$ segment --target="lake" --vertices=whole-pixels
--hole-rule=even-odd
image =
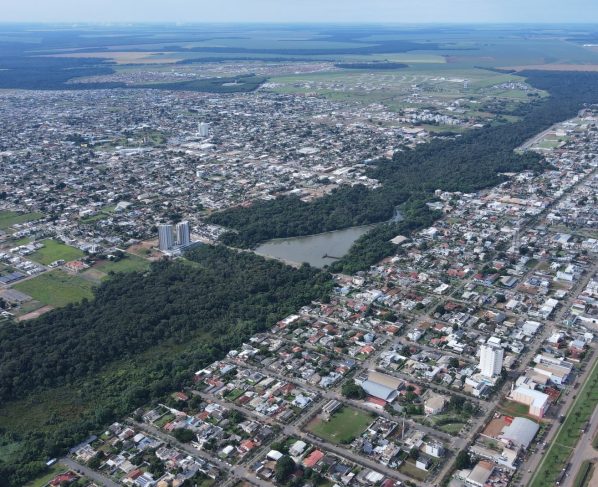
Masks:
[[[345,255],[355,240],[370,230],[373,225],[355,227],[308,236],[279,239],[275,239],[262,244],[254,250],[257,254],[278,259],[289,263],[300,264],[306,262],[315,267],[321,268],[332,263],[339,258]],[[325,255],[330,256],[325,259]]]

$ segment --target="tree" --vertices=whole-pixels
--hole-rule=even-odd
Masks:
[[[350,399],[364,399],[367,395],[361,386],[359,386],[352,381],[350,381],[345,383],[342,387],[342,395]]]
[[[173,436],[179,441],[183,443],[188,443],[192,441],[195,437],[195,434],[191,430],[184,428],[177,428],[172,431]]]
[[[457,456],[455,462],[455,467],[459,470],[466,469],[471,467],[471,459],[469,455],[466,451],[462,450],[457,454]]]
[[[296,470],[296,465],[290,456],[284,455],[276,462],[275,473],[275,477],[277,481],[282,484],[286,484],[289,480],[291,476]]]

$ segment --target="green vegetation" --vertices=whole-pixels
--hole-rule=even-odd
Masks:
[[[413,478],[420,481],[424,481],[428,475],[428,472],[417,468],[414,461],[409,459],[403,462],[399,468],[400,472]]]
[[[363,388],[359,386],[351,379],[343,385],[342,388],[342,395],[350,399],[364,399],[367,395]]]
[[[394,70],[398,69],[407,68],[408,66],[407,64],[392,62],[356,62],[352,63],[339,63],[335,64],[335,67],[344,69],[365,70]]]
[[[40,242],[45,246],[32,254],[31,253],[30,259],[45,265],[48,265],[58,260],[63,260],[66,262],[79,259],[85,255],[82,251],[74,247],[72,247],[52,239],[48,239]]]
[[[247,253],[240,253],[221,247],[204,246],[186,255],[195,265],[180,261],[154,263],[148,273],[119,273],[96,289],[94,300],[52,311],[38,319],[18,324],[7,323],[0,328],[0,355],[4,359],[0,371],[0,438],[15,438],[19,445],[9,462],[0,462],[0,486],[22,484],[44,469],[43,459],[57,456],[92,432],[131,412],[137,407],[162,398],[167,393],[189,385],[194,371],[224,356],[256,332],[265,330],[277,321],[313,300],[328,296],[332,284],[328,275],[307,266],[296,269]]]
[[[48,472],[26,484],[24,487],[45,487],[53,478],[59,474],[63,473],[68,470],[65,466],[57,464],[53,464],[48,470]]]
[[[19,213],[12,211],[0,211],[0,230],[6,229],[16,224],[26,223],[27,222],[37,220],[45,216],[41,213],[36,212],[26,213]]]
[[[559,429],[557,434],[531,482],[529,487],[542,487],[554,485],[562,470],[565,466],[572,451],[579,440],[582,430],[598,403],[598,362],[596,362],[589,377],[585,382],[575,401],[571,407],[564,422]]]
[[[210,221],[236,230],[222,235],[223,242],[232,246],[251,247],[267,239],[313,234],[358,225],[383,222],[391,219],[397,207],[403,204],[404,218],[403,222],[380,225],[357,241],[347,256],[334,264],[333,270],[351,273],[373,264],[396,249],[388,240],[398,234],[411,232],[430,224],[436,216],[424,205],[433,198],[434,190],[471,192],[503,182],[506,178],[503,173],[530,170],[540,171],[544,168],[541,157],[534,153],[517,153],[513,150],[531,137],[557,122],[575,115],[583,103],[598,102],[598,75],[594,73],[527,72],[528,81],[536,88],[549,91],[551,96],[516,110],[511,115],[521,116],[521,121],[472,130],[452,140],[439,140],[397,153],[392,159],[378,160],[369,172],[370,176],[382,182],[383,186],[376,190],[369,190],[362,186],[344,187],[310,203],[304,203],[297,198],[286,197],[266,202],[257,202],[248,208],[233,208],[211,215]]]
[[[147,260],[132,254],[124,254],[115,259],[110,259],[102,260],[93,267],[103,272],[108,273],[112,272],[116,273],[121,272],[142,272],[148,270],[150,267],[150,262]]]
[[[173,436],[180,442],[185,443],[190,443],[195,438],[195,434],[190,429],[182,428],[177,428],[172,431]]]
[[[53,307],[61,307],[87,299],[93,299],[93,284],[79,276],[68,274],[61,270],[55,270],[41,274],[36,277],[17,283],[14,288],[30,296],[40,302]]]
[[[372,421],[372,415],[350,407],[345,406],[340,410],[333,414],[329,421],[325,421],[320,418],[315,419],[308,427],[311,432],[325,440],[338,444],[346,444],[350,443],[363,432]]]
[[[196,79],[188,81],[169,83],[159,83],[143,85],[136,85],[135,88],[147,88],[156,89],[193,91],[213,93],[226,93],[249,92],[255,91],[258,87],[266,81],[266,78],[252,75],[244,75],[226,78],[210,78]]]
[[[585,487],[589,486],[593,476],[594,472],[594,462],[587,460],[582,463],[582,464],[575,478],[573,483],[573,487]]]

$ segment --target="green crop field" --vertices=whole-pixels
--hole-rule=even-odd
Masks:
[[[48,265],[57,260],[71,261],[79,259],[85,255],[81,250],[75,248],[54,240],[48,239],[41,242],[44,246],[44,247],[31,254],[31,259],[44,265]]]
[[[36,212],[26,213],[19,213],[12,211],[0,211],[0,229],[5,229],[17,224],[23,223],[36,220],[42,218],[44,215],[41,213]]]
[[[61,307],[71,303],[78,302],[85,298],[89,299],[93,299],[93,283],[90,282],[78,276],[69,275],[60,270],[53,270],[53,271],[42,274],[34,278],[20,282],[14,286],[15,289],[29,295],[36,300],[50,306],[57,307]]]
[[[597,361],[568,413],[565,421],[561,426],[548,452],[544,455],[543,460],[530,483],[530,487],[546,487],[554,485],[560,473],[566,464],[581,435],[581,429],[588,420],[598,403],[598,361]]]
[[[327,422],[317,417],[308,427],[310,431],[321,438],[337,444],[345,444],[349,443],[363,432],[373,420],[370,414],[348,407],[343,407],[341,410],[333,415],[330,421]]]

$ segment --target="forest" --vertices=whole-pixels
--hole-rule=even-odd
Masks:
[[[221,247],[203,246],[187,254],[187,260],[156,262],[147,273],[118,274],[103,284],[96,292],[94,300],[53,311],[36,320],[24,323],[4,325],[0,330],[0,434],[0,447],[10,439],[19,446],[9,462],[0,462],[0,485],[18,485],[43,466],[39,459],[60,455],[63,449],[74,445],[92,431],[131,412],[137,407],[182,385],[191,378],[193,372],[219,358],[253,334],[264,330],[312,300],[325,299],[333,284],[327,274],[307,266],[297,269],[245,252],[238,252]],[[11,413],[10,406],[30,395],[41,401],[49,394],[59,390],[76,392],[87,406],[74,418],[62,422],[60,407],[43,421],[43,432],[31,425],[31,431],[11,431],[11,426],[2,415]],[[160,358],[156,360],[139,360],[146,355]],[[168,350],[179,351],[173,356]]]
[[[520,121],[475,129],[450,140],[438,140],[399,152],[391,159],[381,159],[372,164],[368,175],[382,182],[382,188],[369,190],[362,186],[343,187],[320,199],[307,203],[291,197],[281,197],[271,201],[254,203],[251,207],[229,209],[211,215],[211,222],[232,229],[221,237],[227,245],[250,248],[267,239],[306,235],[345,228],[350,226],[385,222],[391,219],[397,207],[404,205],[408,208],[400,229],[416,230],[430,224],[429,211],[422,202],[431,201],[435,190],[470,192],[501,183],[507,177],[502,173],[529,170],[543,171],[544,163],[538,154],[513,152],[524,141],[555,123],[574,116],[584,103],[598,103],[598,73],[568,73],[531,71],[522,73],[534,87],[548,91],[550,96],[527,105]],[[376,228],[359,239],[346,257],[335,264],[335,270],[353,271],[366,268],[394,250],[394,246],[382,240],[381,235],[396,233],[388,228]]]

